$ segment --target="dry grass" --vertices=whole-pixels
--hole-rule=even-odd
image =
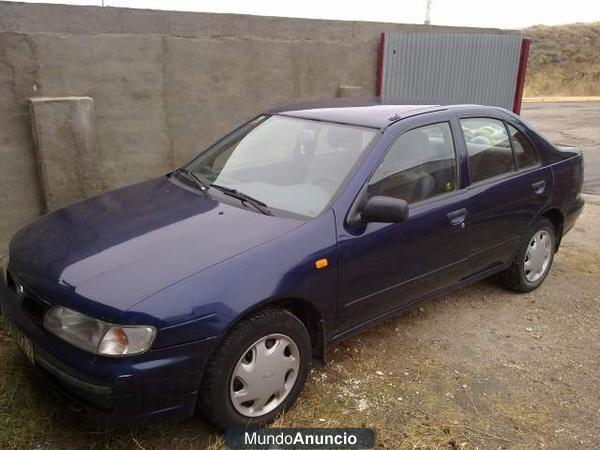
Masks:
[[[600,95],[600,22],[595,23],[552,26],[535,26],[525,30],[525,35],[532,40],[532,44],[525,88],[525,96],[543,96],[547,95],[586,96]]]

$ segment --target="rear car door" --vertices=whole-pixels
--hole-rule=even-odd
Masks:
[[[458,167],[452,131],[448,120],[424,125],[421,118],[420,125],[399,134],[363,188],[367,196],[387,196],[405,199],[410,207],[409,219],[401,223],[369,223],[358,229],[346,228],[339,236],[340,278],[338,313],[338,332],[342,332],[378,316],[454,284],[460,277],[467,264],[469,249],[465,225],[467,214],[466,192],[460,188]]]
[[[471,207],[469,221],[471,253],[469,268],[470,275],[474,275],[501,267],[511,261],[531,221],[545,205],[553,188],[551,169],[542,166],[533,146],[517,125],[496,117],[470,117],[460,117],[460,124],[463,140],[460,144],[465,146],[468,159]]]

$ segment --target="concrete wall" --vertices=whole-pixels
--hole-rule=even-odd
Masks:
[[[96,132],[92,149],[98,153],[100,184],[106,190],[155,176],[185,162],[236,124],[269,107],[292,102],[336,96],[341,85],[361,86],[368,95],[375,92],[378,41],[381,31],[428,31],[467,32],[471,30],[448,27],[292,19],[237,15],[150,11],[111,8],[25,4],[0,2],[0,249],[14,231],[44,211],[45,202],[27,105],[30,97],[88,96],[94,100]]]

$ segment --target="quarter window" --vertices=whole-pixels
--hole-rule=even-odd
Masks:
[[[476,182],[507,173],[514,170],[514,160],[509,138],[504,123],[500,120],[488,118],[471,118],[467,119],[461,119],[461,125],[465,139],[469,160],[469,164],[470,178],[472,183]]]
[[[537,158],[533,146],[524,134],[511,125],[508,125],[509,132],[510,134],[517,163],[519,169],[533,166],[537,164]]]
[[[411,130],[401,135],[391,147],[369,182],[368,191],[370,195],[376,195],[389,196],[403,199],[410,203],[421,201],[456,189],[456,160],[451,131],[448,123],[440,123]]]

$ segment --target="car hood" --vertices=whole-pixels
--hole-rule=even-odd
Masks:
[[[265,215],[243,206],[236,200],[226,203],[211,195],[188,190],[165,176],[97,196],[46,215],[20,230],[10,243],[10,270],[31,290],[50,303],[62,304],[107,320],[114,319],[117,315],[150,295],[191,275],[273,239],[303,224],[300,220]]]

